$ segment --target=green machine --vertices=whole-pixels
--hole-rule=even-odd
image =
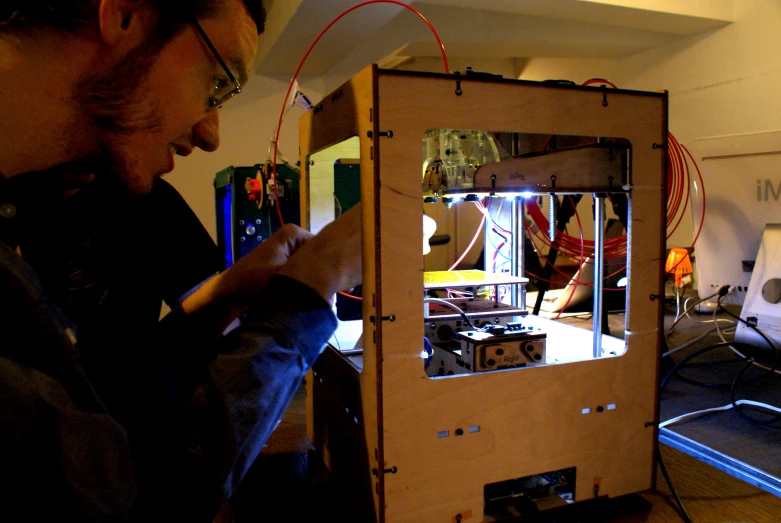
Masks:
[[[339,216],[360,202],[360,164],[358,159],[339,159],[334,164],[334,194],[335,216]],[[356,320],[362,318],[362,306],[361,301],[337,294],[336,307],[337,317],[343,321]],[[352,297],[362,297],[362,286],[358,285],[352,293]]]
[[[217,173],[214,181],[218,246],[223,254],[226,268],[245,255],[280,228],[285,223],[300,225],[300,173],[298,169],[288,164],[278,164],[275,178],[272,171],[271,162],[247,167],[237,167],[231,166]]]

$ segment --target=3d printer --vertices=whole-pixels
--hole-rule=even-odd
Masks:
[[[347,480],[367,506],[366,517],[380,522],[493,521],[520,512],[529,503],[540,509],[605,496],[617,496],[651,488],[654,483],[658,382],[666,180],[667,94],[488,78],[389,71],[370,66],[325,98],[299,120],[301,165],[302,224],[316,231],[335,215],[333,167],[336,158],[357,158],[359,192],[363,216],[363,275],[361,319],[342,322],[330,344],[307,377],[307,433],[333,474]],[[594,318],[589,330],[526,314],[522,244],[525,194],[594,196]],[[508,231],[508,262],[497,266],[487,241],[485,271],[424,273],[421,215],[427,202],[484,200],[505,205],[501,228]],[[613,194],[627,200],[626,323],[622,337],[608,336],[601,331],[604,202]],[[583,137],[579,145],[531,154],[498,154],[500,140],[552,135]],[[448,294],[444,289],[473,291]]]

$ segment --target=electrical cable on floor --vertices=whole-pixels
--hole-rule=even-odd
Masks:
[[[698,304],[708,300],[716,296],[719,293],[717,292],[710,295],[700,299],[696,301],[691,305],[689,307],[685,307],[683,313],[677,316],[676,318],[668,329],[666,336],[670,337],[674,329],[678,324],[687,314],[689,312],[695,308]]]
[[[781,353],[772,341],[760,329],[726,309],[721,303],[722,299],[728,295],[733,288],[729,286],[723,286],[713,295],[718,295],[714,317],[715,329],[723,343],[713,347],[727,347],[740,358],[740,360],[717,362],[710,362],[700,365],[712,365],[731,364],[750,360],[750,364],[766,371],[769,375],[781,373],[778,368],[781,363]],[[722,311],[736,320],[743,323],[753,330],[763,339],[775,356],[775,361],[772,367],[765,366],[748,357],[734,347],[738,342],[728,342],[723,335],[718,322],[727,320],[717,320],[716,311]],[[768,424],[767,420],[758,420],[744,414],[741,409],[737,408],[738,404],[734,403],[735,391],[743,375],[749,368],[745,367],[738,372],[737,377],[730,383],[708,383],[695,380],[679,375],[680,379],[696,385],[708,387],[723,387],[730,388],[733,405],[741,416],[753,422],[757,422],[761,424]],[[704,337],[700,336],[663,354],[663,356],[668,356],[685,348]],[[757,351],[756,345],[743,343],[742,346]],[[743,381],[743,383],[754,382],[765,378],[766,376]],[[688,315],[689,310],[703,300],[699,300],[686,310],[684,314]],[[671,333],[675,325],[677,319],[667,332]],[[689,368],[692,364],[681,365]],[[773,423],[778,420],[768,422]]]
[[[726,342],[727,340],[724,336],[724,334],[732,334],[734,337],[734,332],[726,332],[726,329],[722,330],[719,324],[716,322],[716,331],[719,337],[722,341]],[[753,364],[757,367],[767,371],[771,371],[776,374],[781,374],[781,370],[777,369],[772,369],[760,363],[754,362]],[[729,348],[738,356],[743,359],[748,359],[745,355],[733,347]],[[716,308],[713,313],[715,318],[716,312],[720,309]],[[737,321],[732,324],[737,326]],[[721,319],[718,321],[729,321]],[[727,329],[731,327],[728,325]],[[712,321],[716,321],[715,319]]]
[[[740,415],[749,421],[754,424],[777,429],[781,428],[781,427],[772,427],[770,426],[781,421],[781,416],[777,415],[770,419],[766,420],[761,420],[747,415],[743,411],[735,398],[736,396],[736,388],[740,378],[745,371],[752,366],[754,361],[753,358],[749,358],[746,365],[740,370],[732,385],[730,392],[730,400],[736,411]],[[769,414],[765,411],[763,406],[749,405],[755,407],[754,410],[758,410],[765,414]],[[769,410],[776,410],[773,408]]]
[[[679,509],[679,514],[685,523],[693,523],[674,487],[664,464],[659,447],[659,443],[657,443],[656,454],[657,462],[660,468]],[[692,359],[702,354],[719,347],[715,346],[710,346],[699,350],[685,357],[672,368],[665,376],[660,385],[659,392],[661,394],[668,381],[680,367]]]
[[[716,317],[717,311],[718,313],[718,308],[715,306],[712,312],[713,318],[709,320],[698,320],[686,313],[687,317],[694,323],[701,323],[703,324],[708,323],[712,323],[717,324],[721,322],[724,323],[731,323],[731,320]],[[690,301],[694,299],[693,297],[690,297],[685,300],[684,305],[684,309],[691,310],[688,305]],[[726,341],[725,339],[721,341]]]
[[[701,416],[710,413],[726,411],[735,408],[734,404],[731,403],[723,406],[704,409],[683,414],[665,421],[658,425],[659,429],[672,425],[680,423],[689,419]],[[748,405],[758,407],[776,412],[781,414],[781,408],[771,405],[751,400],[742,399],[735,402],[738,405]]]
[[[737,345],[739,346],[753,348],[753,346],[749,344],[740,342],[722,342],[701,348],[687,355],[673,366],[663,379],[660,385],[660,393],[661,393],[669,380],[679,369],[693,359],[707,352],[720,348],[727,347],[731,345]]]
[[[694,380],[686,379],[686,381],[694,383],[698,385],[714,387],[730,387],[730,404],[740,416],[755,424],[773,428],[781,428],[781,427],[770,427],[781,420],[781,416],[777,415],[769,419],[758,419],[748,415],[743,412],[742,405],[746,405],[751,409],[759,411],[768,414],[767,410],[778,412],[776,407],[748,400],[737,400],[736,395],[737,387],[743,374],[754,365],[754,358],[747,358],[743,367],[739,372],[731,384],[711,384],[698,382]],[[746,349],[756,349],[756,347],[747,343],[731,341],[733,342],[722,342],[701,348],[685,357],[675,364],[673,368],[665,375],[660,385],[660,395],[671,377],[676,374],[679,370],[687,365],[689,361],[707,352],[720,348],[735,346]],[[679,379],[684,377],[679,375]]]
[[[767,427],[781,421],[781,408],[767,404],[744,399],[736,400],[736,389],[743,374],[754,365],[754,358],[744,358],[745,364],[733,381],[730,387],[730,404],[725,406],[711,408],[683,414],[659,424],[660,429],[691,418],[709,413],[729,410],[734,408],[736,412],[753,423]],[[735,347],[757,349],[752,345],[747,343],[722,341],[722,342],[699,349],[685,357],[675,364],[665,376],[660,385],[660,395],[671,377],[695,358],[705,353],[718,348],[726,347],[743,356]],[[675,489],[665,467],[660,450],[657,444],[657,461],[665,479],[679,509],[679,514],[685,522],[692,523],[691,519]],[[772,369],[768,369],[771,375],[778,367],[779,351],[764,334],[753,326],[726,310],[721,304],[721,300],[727,292],[717,292],[719,298],[717,302],[718,308],[754,329],[774,350],[776,357],[776,361]],[[760,420],[743,413],[741,407],[757,409],[767,415],[769,411],[778,414],[769,419]],[[696,340],[691,341],[664,354],[669,355],[689,346]],[[716,329],[711,329],[708,333],[718,330],[718,323]],[[702,335],[695,340],[703,339]],[[668,332],[672,332],[673,325]],[[731,361],[727,363],[735,363]]]
[[[765,368],[770,372],[776,371],[781,363],[781,352],[777,346],[771,341],[765,333],[749,322],[728,310],[721,304],[721,298],[724,296],[720,296],[717,305],[718,309],[732,317],[739,322],[744,324],[758,334],[766,343],[771,350],[775,355],[774,363],[772,368]]]
[[[691,360],[702,354],[721,347],[729,345],[722,343],[702,348],[688,355],[678,362],[675,365],[665,376],[660,385],[659,390],[660,396],[663,391],[668,381],[680,368]],[[661,453],[657,443],[657,461],[679,508],[682,519],[688,523],[693,523],[675,489],[663,463]]]
[[[711,334],[718,331],[718,327],[715,326],[710,329],[706,331],[702,334],[662,354],[662,358],[664,358],[672,355],[691,346],[700,341],[701,341]],[[735,325],[735,323],[731,321],[731,325]],[[721,340],[725,342],[728,340]]]
[[[668,486],[678,506],[680,517],[687,523],[694,523],[685,508],[671,481],[663,461],[659,447],[657,444],[656,452],[657,462],[662,472]]]

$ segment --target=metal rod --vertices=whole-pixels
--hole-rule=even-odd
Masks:
[[[556,195],[552,193],[549,196],[549,229],[548,233],[550,241],[554,242],[556,238],[557,222],[557,207],[558,199]]]
[[[525,199],[522,197],[518,197],[518,207],[517,214],[518,228],[515,234],[517,238],[518,252],[519,264],[518,262],[519,272],[519,276],[524,277],[526,273],[525,268],[525,254],[524,250],[526,246],[525,239]],[[522,310],[526,310],[526,288],[524,284],[519,290],[520,297],[519,306]]]
[[[606,211],[605,210],[605,196],[593,194],[595,210],[594,239],[595,256],[593,261],[594,265],[593,298],[593,352],[594,358],[600,358],[602,355],[602,324],[603,302],[603,290],[604,284],[603,280],[604,266],[604,224]]]
[[[524,206],[522,198],[516,196],[511,203],[511,275],[515,277],[524,275],[523,242],[522,214]],[[525,294],[520,284],[512,285],[511,302],[512,306],[525,309]]]
[[[492,228],[490,219],[486,219],[483,232],[484,240],[483,260],[484,264],[483,268],[486,273],[494,273],[494,269],[491,260],[494,259],[495,250],[490,237]],[[486,211],[490,216],[493,198],[491,198],[486,208]]]

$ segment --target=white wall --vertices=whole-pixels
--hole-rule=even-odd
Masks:
[[[591,60],[533,59],[521,75],[522,79],[540,80],[550,78],[566,78],[579,82],[598,76],[607,78],[622,88],[645,90],[667,89],[669,93],[669,130],[683,145],[696,138],[781,129],[781,3],[776,0],[735,0],[735,22],[721,29],[704,34],[684,38],[672,44],[617,60]],[[668,243],[668,247],[688,247],[693,239],[691,217],[687,216]]]
[[[646,90],[669,90],[669,129],[680,142],[685,144],[696,138],[781,129],[781,2],[774,0],[735,0],[735,22],[721,29],[695,36],[682,38],[671,44],[617,60],[578,60],[537,58],[529,61],[520,77],[529,80],[566,79],[581,82],[593,77],[605,77],[623,88]],[[222,144],[217,152],[209,154],[197,150],[191,157],[178,160],[176,170],[166,177],[183,195],[212,234],[215,220],[212,183],[215,173],[229,165],[250,165],[266,160],[269,140],[276,123],[289,79],[254,76],[245,92],[225,106],[221,114]],[[302,110],[294,109],[288,115],[282,128],[281,149],[289,159],[295,160],[298,154],[297,122]],[[691,218],[687,216],[667,246],[688,246],[692,239]],[[302,85],[314,103],[322,97],[323,86],[333,87],[333,79],[327,78]]]

